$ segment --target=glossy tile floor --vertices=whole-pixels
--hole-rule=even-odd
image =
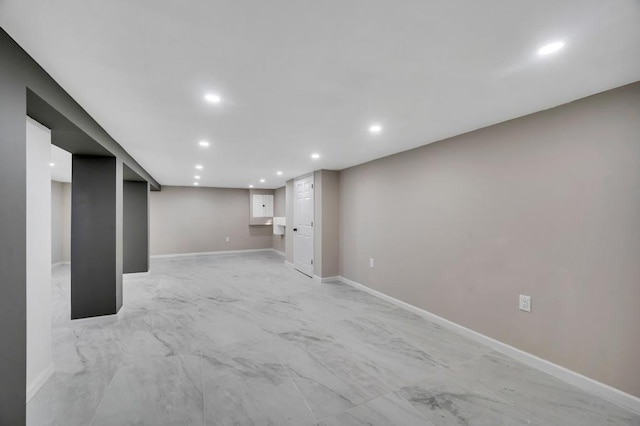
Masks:
[[[339,283],[319,284],[288,268],[276,253],[216,256],[153,261],[151,275],[124,279],[124,306],[116,322],[90,326],[69,324],[69,266],[54,269],[54,351],[56,373],[27,406],[29,425],[350,425],[640,425],[640,417],[613,404],[586,393],[363,292]]]

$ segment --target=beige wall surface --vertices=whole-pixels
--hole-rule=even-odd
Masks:
[[[286,191],[284,186],[275,190],[274,201],[274,216],[279,217],[286,217]],[[286,249],[286,242],[285,235],[273,235],[272,240],[272,247],[277,251],[281,253],[285,253]]]
[[[636,396],[640,396],[640,308],[640,82],[558,107],[341,171],[340,178],[340,273],[345,277]],[[532,296],[532,313],[518,311],[518,294]],[[370,257],[375,258],[375,268],[368,267]]]
[[[71,184],[61,182],[51,181],[51,213],[52,247],[51,251],[52,255],[52,263],[62,262],[66,262],[70,261],[71,214]]]
[[[181,187],[163,186],[161,192],[150,192],[150,237],[151,255],[191,253],[251,249],[264,249],[272,247],[272,226],[249,226],[249,191],[245,189],[233,189],[197,187]],[[227,236],[231,239],[228,243],[224,240]]]
[[[323,278],[332,277],[339,275],[339,189],[339,171],[322,170],[321,207],[322,212],[320,226],[321,224],[322,245],[321,250],[322,256],[321,271],[318,275]]]

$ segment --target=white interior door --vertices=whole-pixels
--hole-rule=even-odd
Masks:
[[[314,268],[313,264],[314,260],[314,187],[314,177],[311,175],[306,177],[301,178],[294,180],[294,222],[293,226],[294,236],[294,268],[309,276],[313,276]]]

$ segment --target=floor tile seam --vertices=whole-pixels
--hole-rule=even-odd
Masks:
[[[541,424],[545,424],[545,421],[526,407],[518,405],[517,402],[507,395],[503,396],[498,394],[487,386],[480,382],[475,382],[480,386],[488,390],[518,410],[530,416]],[[563,385],[566,385],[581,393],[587,394],[601,401],[603,401],[616,406],[616,408],[620,409],[626,413],[630,413],[637,417],[639,415],[631,410],[612,401],[610,401],[594,393],[588,392],[566,382],[562,382]],[[598,415],[604,416],[604,412],[583,407],[579,410]],[[548,404],[552,404],[555,406],[559,406],[569,408],[576,408],[572,405],[566,404],[558,404],[551,400]],[[537,369],[536,372],[547,374],[549,374],[538,370]],[[517,392],[513,391],[515,395]],[[620,418],[617,415],[616,418]]]
[[[113,374],[112,374],[108,384],[104,387],[100,400],[97,406],[96,407],[91,420],[89,424],[89,426],[93,426],[94,423],[98,412],[103,403],[103,402],[108,390],[113,382],[114,378],[120,367],[116,367],[118,368],[115,368]]]
[[[201,386],[202,404],[202,425],[205,426],[206,424],[206,402],[204,382],[204,374],[203,357],[202,352],[201,350],[199,355],[200,373]]]
[[[303,347],[299,346],[294,343],[289,342],[285,339],[279,336],[277,336],[285,341],[302,351],[306,354],[312,359],[325,368],[335,376],[342,384],[349,385],[349,383],[345,383],[342,379],[340,374],[329,365],[321,359],[317,357],[310,351]],[[353,406],[349,408],[350,409],[372,400],[377,398],[386,394],[387,393],[382,393],[375,396],[357,404],[353,404]],[[395,387],[389,383],[385,380],[380,380],[387,388],[392,389]],[[320,418],[318,421],[322,421]],[[349,409],[343,411],[347,411]]]
[[[400,391],[404,388],[416,386],[419,386],[419,384],[439,376],[445,375],[448,370],[446,367],[438,366],[440,367],[436,367],[432,374],[427,377],[423,377],[423,378],[412,381],[410,381],[405,384],[399,386],[393,391]]]
[[[314,354],[306,348],[301,346],[296,345],[299,349],[303,351],[317,362],[326,368],[332,373],[340,380],[342,381],[340,374],[336,371],[329,365],[322,360],[314,356]],[[389,389],[400,389],[396,388],[395,384],[386,379],[380,379],[381,383],[382,383]],[[402,382],[401,378],[391,370],[389,370],[393,377],[399,381]],[[438,364],[434,366],[434,370],[438,371],[446,367]],[[343,346],[350,353],[355,353],[347,346]],[[418,350],[422,350],[409,343],[413,348]],[[344,341],[344,339],[337,339],[340,341]],[[360,403],[355,406],[362,404]],[[282,338],[281,336],[278,337]]]
[[[291,374],[288,367],[284,364],[280,358],[278,362],[285,371],[290,380],[293,384],[298,393],[304,401],[305,405],[315,420],[314,424],[320,421],[317,415],[308,402],[306,397],[300,389],[295,380]]]
[[[389,393],[393,393],[401,399],[409,404],[416,412],[420,417],[426,421],[428,425],[432,426],[436,426],[438,425],[431,420],[433,419],[428,418],[424,413],[409,400],[402,395],[399,389]]]
[[[394,392],[396,391],[394,390],[389,390],[391,391],[384,392],[380,394],[376,394],[376,395],[350,407],[336,414],[330,415],[331,416],[326,416],[318,420],[318,424],[324,421],[333,417],[336,417],[345,413],[360,406],[368,403],[372,401]]]
[[[501,401],[509,405],[515,409],[521,411],[521,412],[530,416],[539,424],[545,424],[545,422],[540,418],[532,412],[525,408],[520,406],[517,402],[507,395],[503,395],[498,393],[480,381],[478,380],[469,380],[469,382],[485,391],[490,395],[496,398],[497,401]],[[462,365],[478,359],[482,357],[495,351],[493,350],[487,353],[476,357],[472,359],[456,365],[456,367],[462,366]],[[541,371],[536,370],[537,373]]]
[[[487,351],[476,355],[471,358],[459,362],[455,362],[450,364],[446,364],[446,366],[450,369],[452,369],[463,366],[466,364],[470,363],[479,359],[494,352],[496,352],[492,349],[487,347]]]
[[[382,398],[388,395],[394,394],[406,402],[413,407],[420,417],[430,424],[433,425],[429,418],[428,418],[409,401],[401,395],[399,391],[402,387],[393,389],[366,400],[347,409],[337,414],[331,415],[318,420],[317,424],[329,419],[339,416],[368,403],[380,398]]]
[[[495,350],[490,350],[490,351],[474,358],[458,364],[454,367],[459,367],[465,364],[494,353],[507,357],[509,361],[520,364],[533,373],[540,376],[550,378],[555,381],[559,384],[575,391],[593,396],[599,399],[609,402],[611,402],[601,397],[596,394],[583,390],[576,386],[566,382],[546,372],[533,367],[531,367],[499,351]],[[492,390],[481,382],[478,381],[477,383],[482,386],[489,390]],[[509,398],[505,397],[503,398],[506,400]]]
[[[489,392],[491,394],[496,396],[499,400],[503,401],[508,404],[515,409],[521,412],[530,416],[536,423],[541,425],[545,424],[544,420],[539,417],[532,412],[528,409],[519,405],[513,400],[508,396],[499,395],[493,390],[486,386],[480,382],[473,382],[478,386]]]

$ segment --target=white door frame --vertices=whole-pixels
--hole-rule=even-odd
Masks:
[[[314,251],[315,231],[314,223],[315,195],[315,181],[314,174],[312,173],[294,179],[293,202],[293,263],[295,269],[311,277],[314,277],[314,263],[315,255]],[[306,217],[308,224],[299,218],[300,213],[298,203],[298,194],[297,185],[298,181],[309,179],[311,177],[310,200],[310,211],[306,213],[311,217]],[[300,240],[304,237],[306,237],[305,241]],[[299,246],[304,243],[307,246]]]

